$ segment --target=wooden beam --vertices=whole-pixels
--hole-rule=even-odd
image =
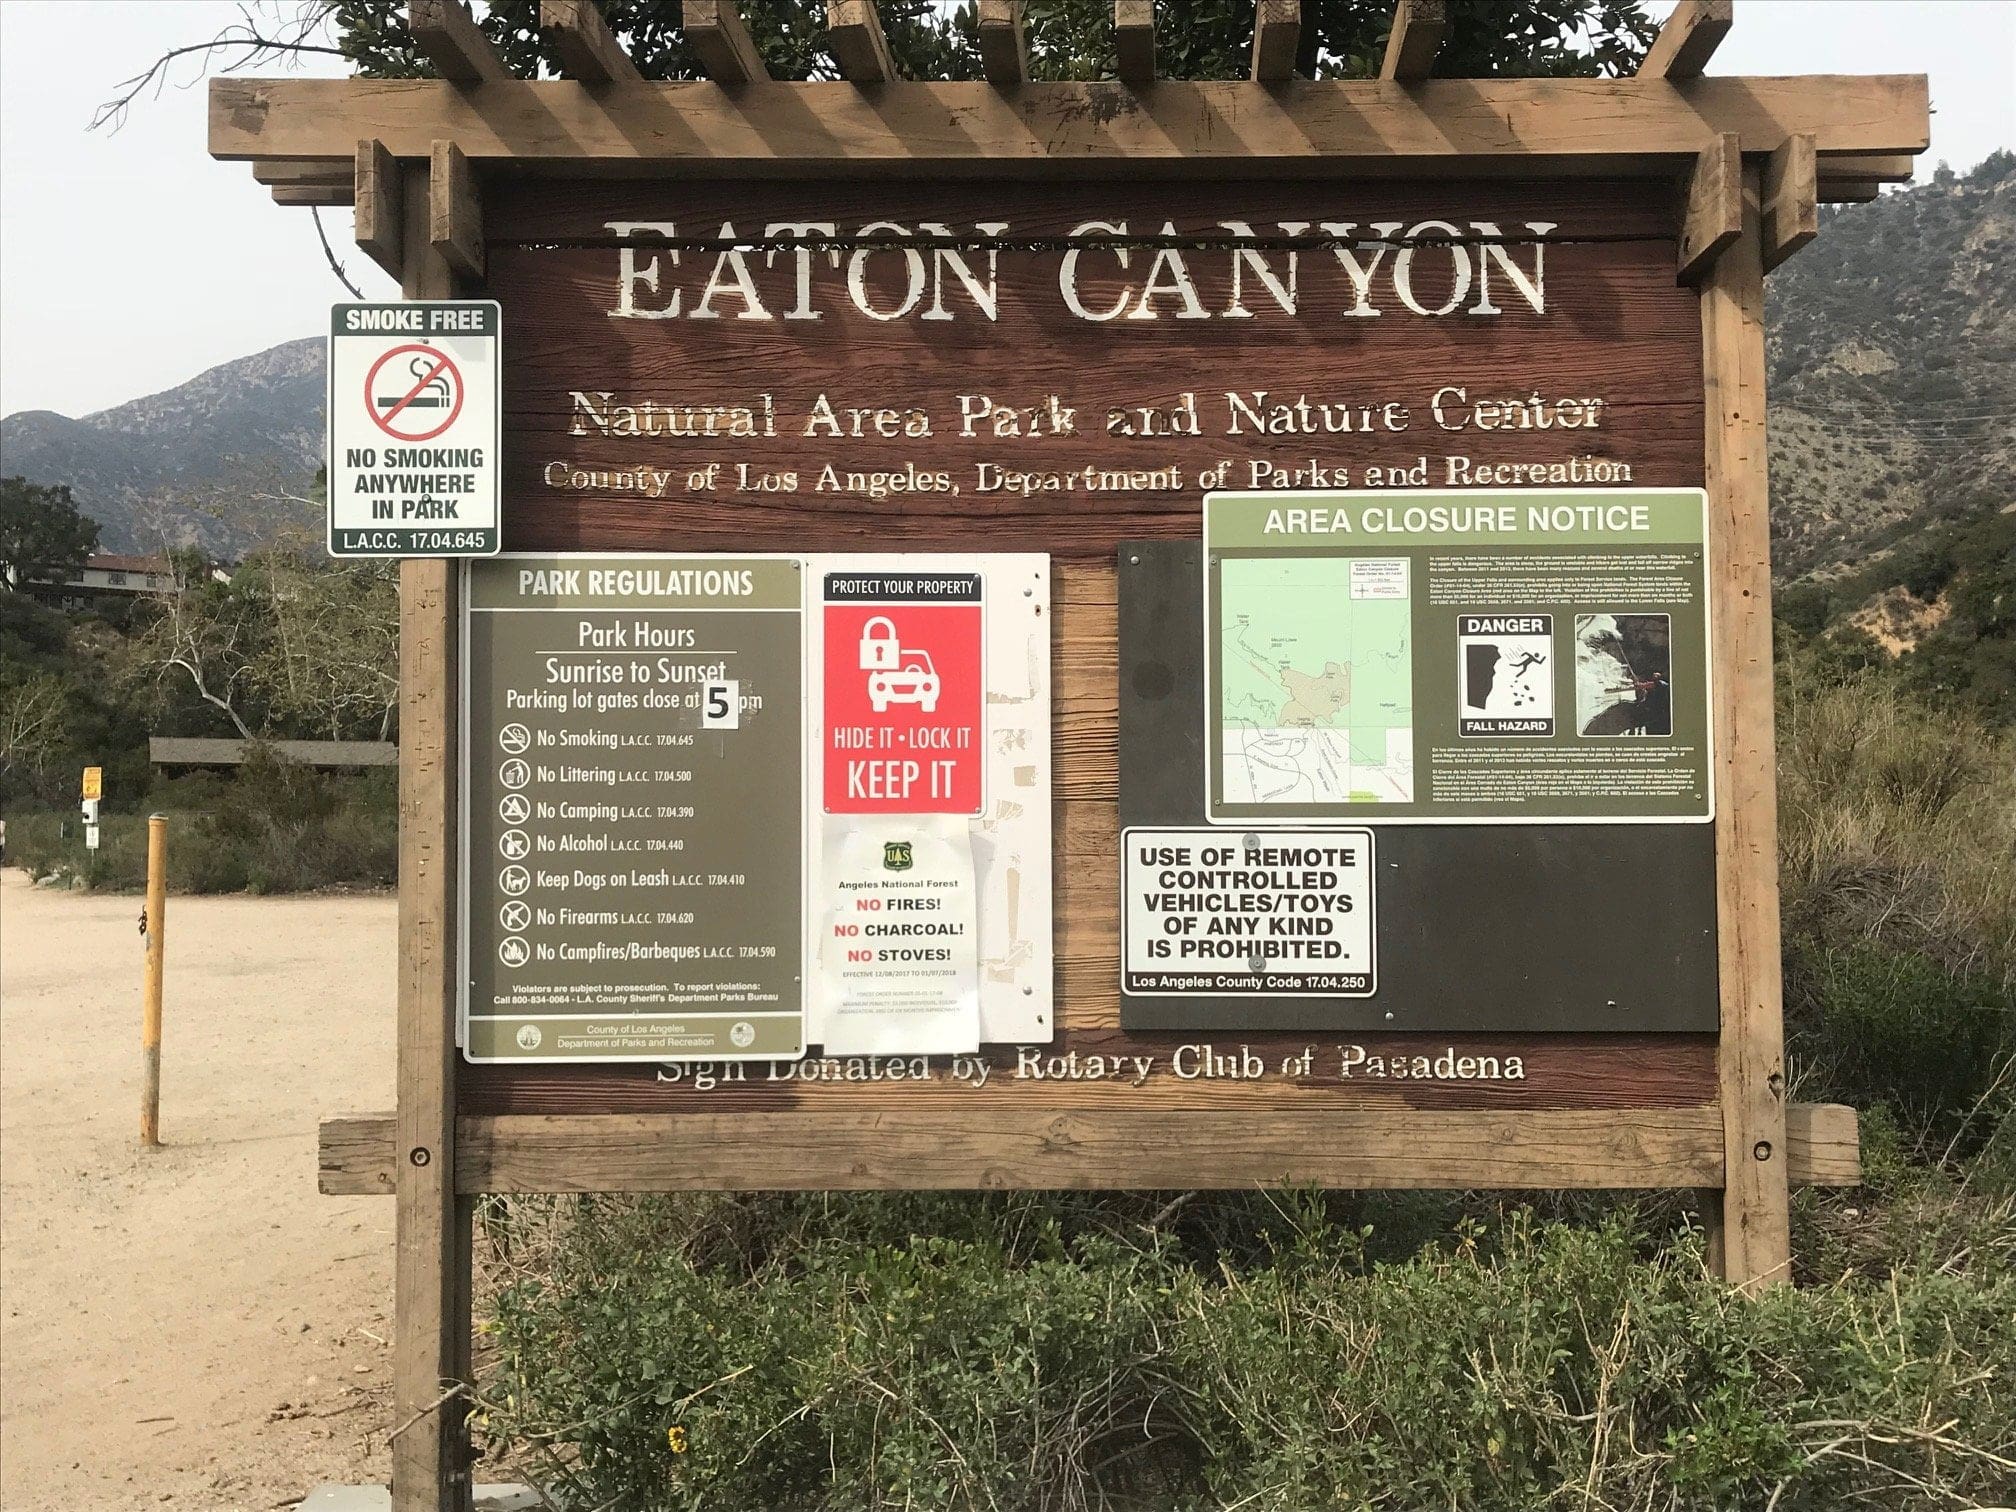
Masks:
[[[355,164],[353,155],[320,159],[298,160],[255,160],[252,169],[254,180],[265,185],[340,184],[348,186],[354,182]]]
[[[417,48],[428,58],[441,78],[461,88],[514,77],[473,19],[464,0],[408,0],[408,24]]]
[[[1791,137],[1765,161],[1762,183],[1762,263],[1767,273],[1818,235],[1818,180],[1815,141],[1811,134],[1801,133]]]
[[[1759,172],[1752,166],[1741,177],[1741,233],[1711,266],[1701,288],[1705,383],[1709,593],[1718,608],[1711,626],[1712,706],[1721,1031],[1718,1056],[1726,1172],[1719,1228],[1724,1277],[1747,1290],[1789,1281],[1788,1136],[1782,1019],[1782,972],[1778,885],[1763,273]]]
[[[770,79],[767,67],[752,38],[734,0],[685,0],[682,26],[687,43],[712,81],[723,86],[738,86]]]
[[[881,85],[896,81],[900,76],[888,47],[873,0],[827,0],[827,41],[845,79],[854,85]]]
[[[1882,154],[1878,153],[1838,153],[1818,152],[1818,170],[1821,176],[1899,183],[1909,182],[1916,174],[1916,157],[1909,153]]]
[[[1114,0],[1114,19],[1117,74],[1120,80],[1137,87],[1154,83],[1156,67],[1156,32],[1152,0]]]
[[[989,83],[1001,88],[1012,88],[1027,81],[1029,73],[1022,0],[979,0],[977,11],[977,38],[984,74]]]
[[[1679,82],[1699,77],[1710,58],[1728,32],[1733,21],[1733,0],[1680,0],[1666,20],[1638,70],[1637,78]]]
[[[382,142],[369,139],[356,142],[354,154],[354,232],[357,245],[393,279],[402,278],[404,252],[402,179],[398,165]]]
[[[483,278],[485,261],[480,197],[468,159],[451,141],[434,142],[429,172],[429,230],[431,246],[457,274],[473,279]]]
[[[354,190],[349,183],[306,183],[289,185],[273,185],[269,192],[275,205],[288,206],[343,207],[353,205],[355,198]]]
[[[642,76],[592,0],[540,0],[539,25],[543,40],[558,57],[563,74],[591,87],[644,83]]]
[[[1424,80],[1430,75],[1435,57],[1448,36],[1449,24],[1445,0],[1397,0],[1380,74],[1381,79],[1411,84]]]
[[[400,722],[396,1106],[394,1178],[396,1235],[392,1418],[402,1427],[391,1443],[392,1512],[460,1512],[470,1504],[467,1399],[450,1394],[455,1383],[471,1381],[472,1202],[456,1191],[456,1079],[460,1058],[455,1042],[458,693],[457,628],[458,567],[452,561],[408,559],[400,566]],[[453,271],[430,242],[430,164],[418,161],[402,170],[403,294],[408,299],[449,299],[457,293]]]
[[[1194,170],[1198,164],[1308,176],[1531,174],[1553,177],[1671,174],[1725,132],[1739,135],[1747,151],[1771,152],[1793,132],[1813,132],[1821,152],[1921,152],[1930,123],[1925,78],[1918,75],[1702,79],[1682,93],[1661,85],[1602,79],[1428,80],[1402,92],[1381,81],[1312,81],[1288,91],[1232,82],[1169,81],[1139,92],[1099,83],[1033,83],[1005,92],[983,82],[889,83],[870,98],[849,84],[770,82],[727,92],[708,82],[658,83],[600,95],[573,81],[495,83],[469,96],[439,81],[212,78],[209,150],[225,159],[330,157],[352,151],[359,136],[379,137],[398,157],[426,158],[435,139],[453,139],[476,164],[502,159],[521,169],[622,177],[668,171],[725,176],[797,176],[834,170],[922,176],[1130,177]]]
[[[1879,198],[1885,183],[1872,179],[1820,178],[1817,187],[1817,198],[1823,203],[1865,203]]]
[[[1687,181],[1684,213],[1678,256],[1678,281],[1689,284],[1698,282],[1721,253],[1742,233],[1742,162],[1738,136],[1728,133],[1698,155]]]
[[[995,1187],[1009,1171],[971,1148],[992,1139],[1020,1146],[1015,1174],[1051,1186],[1129,1187],[1209,1183],[1234,1188],[1282,1178],[1274,1140],[1293,1146],[1292,1168],[1315,1168],[1349,1186],[1394,1185],[1415,1145],[1429,1137],[1462,1142],[1507,1134],[1528,1142],[1574,1141],[1597,1127],[1596,1149],[1617,1149],[1642,1137],[1650,1140],[1647,1164],[1581,1165],[1573,1149],[1500,1148],[1484,1157],[1491,1172],[1574,1186],[1645,1185],[1654,1169],[1673,1186],[1715,1186],[1721,1181],[1720,1118],[1715,1107],[1685,1109],[1506,1113],[1355,1109],[1297,1113],[1312,1120],[1306,1138],[1253,1127],[1251,1115],[1193,1112],[1107,1114],[1010,1113],[996,1108],[976,1116],[814,1113],[462,1118],[459,1135],[466,1157],[458,1183],[465,1196],[556,1179],[576,1151],[591,1152],[595,1164],[572,1179],[620,1180],[633,1190],[717,1184],[746,1188],[763,1182],[800,1189],[901,1185],[918,1150],[937,1151],[943,1129],[960,1131],[951,1150],[928,1155],[937,1186]],[[319,1137],[319,1190],[334,1196],[390,1193],[396,1164],[391,1114],[324,1118]],[[1846,1187],[1861,1181],[1856,1113],[1846,1106],[1798,1104],[1787,1109],[1787,1165],[1793,1183]],[[1232,1167],[1189,1161],[1180,1172],[1166,1169],[1192,1138],[1217,1134],[1230,1125],[1238,1131],[1231,1148],[1261,1153]],[[901,1137],[886,1146],[863,1127],[868,1120],[894,1120]],[[775,1137],[783,1146],[740,1167],[738,1152]],[[1485,1185],[1480,1168],[1452,1172],[1455,1185]],[[611,1169],[609,1151],[621,1142],[630,1146],[620,1168]],[[809,1145],[818,1149],[809,1163],[779,1171]],[[690,1153],[701,1169],[682,1174],[679,1162]],[[1059,1128],[1069,1129],[1071,1141],[1048,1139]]]
[[[1283,82],[1293,77],[1301,34],[1301,8],[1299,0],[1258,0],[1250,77],[1263,84]]]

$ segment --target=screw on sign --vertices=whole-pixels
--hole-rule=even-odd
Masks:
[[[460,371],[448,355],[423,343],[408,343],[387,350],[368,370],[364,386],[364,403],[376,427],[397,440],[413,442],[432,440],[447,431],[461,414],[465,389]]]

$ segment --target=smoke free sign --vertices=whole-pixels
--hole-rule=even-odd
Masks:
[[[333,305],[329,357],[328,549],[336,557],[451,557],[496,555],[500,544],[499,516],[501,419],[500,306],[494,301]]]

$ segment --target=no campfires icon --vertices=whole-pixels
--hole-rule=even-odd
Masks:
[[[451,428],[462,411],[465,389],[460,371],[449,355],[425,343],[410,343],[394,347],[381,355],[368,371],[363,389],[366,408],[377,428],[397,440],[415,442],[431,440]]]

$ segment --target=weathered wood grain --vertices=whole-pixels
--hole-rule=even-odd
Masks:
[[[1259,0],[1256,10],[1251,76],[1257,82],[1269,84],[1282,82],[1294,77],[1297,55],[1301,42],[1302,21],[1300,0]]]
[[[566,76],[592,86],[642,84],[642,76],[592,0],[539,0],[539,27],[543,39],[558,57]]]
[[[495,1189],[504,1180],[574,1191],[589,1172],[651,1184],[711,1185],[710,1174],[736,1169],[743,1142],[777,1131],[790,1152],[815,1152],[785,1165],[775,1149],[748,1173],[787,1187],[824,1186],[843,1163],[841,1186],[910,1185],[912,1151],[930,1149],[930,1168],[944,1185],[982,1187],[1007,1172],[1002,1160],[1016,1157],[1037,1186],[1148,1187],[1246,1186],[1319,1167],[1310,1179],[1352,1186],[1447,1184],[1483,1186],[1487,1174],[1513,1185],[1647,1187],[1654,1173],[1676,1188],[1719,1177],[1714,1108],[1695,1106],[1614,1114],[1457,1114],[1327,1113],[1253,1133],[1249,1119],[1232,1114],[1233,1147],[1258,1163],[1236,1172],[1194,1153],[1219,1148],[1226,1117],[1188,1113],[1069,1113],[1047,1108],[1006,1116],[927,1115],[923,1121],[854,1113],[836,1125],[823,1113],[760,1121],[666,1117],[472,1118],[463,1120],[463,1148],[472,1151],[459,1178],[465,1195]],[[1797,1185],[1852,1186],[1861,1181],[1856,1111],[1841,1105],[1794,1104],[1788,1110],[1788,1171]],[[331,1195],[379,1195],[389,1189],[393,1149],[390,1114],[325,1118],[320,1128],[322,1191]],[[1443,1183],[1410,1179],[1408,1153],[1425,1136],[1438,1140],[1437,1161],[1468,1158],[1460,1149],[1480,1133],[1512,1137],[1516,1147],[1446,1172]],[[1007,1147],[976,1150],[965,1140],[1006,1131]],[[1578,1158],[1585,1135],[1600,1152],[1594,1165]],[[735,1142],[727,1149],[706,1149],[725,1127]],[[948,1155],[936,1135],[948,1127],[959,1140]],[[593,1152],[591,1161],[575,1166],[578,1151]],[[705,1175],[687,1170],[696,1153]]]
[[[1683,284],[1698,284],[1724,250],[1740,236],[1742,223],[1741,206],[1742,162],[1738,138],[1726,133],[1717,143],[1699,153],[1686,184],[1685,209],[1678,259],[1677,280]]]
[[[900,75],[890,50],[873,0],[827,0],[827,41],[845,79],[856,85],[882,85],[898,79]]]
[[[1449,22],[1445,0],[1397,0],[1380,71],[1380,78],[1410,85],[1426,79],[1431,72],[1435,57],[1449,34]]]
[[[735,0],[685,0],[682,12],[685,41],[713,82],[732,87],[770,79],[767,67],[753,41]]]
[[[433,65],[442,78],[457,87],[467,88],[489,81],[511,80],[511,72],[475,22],[464,0],[408,0],[408,25],[416,47]],[[425,156],[423,150],[402,152],[401,156]]]
[[[985,83],[890,83],[871,96],[850,84],[769,82],[728,92],[711,83],[657,83],[610,94],[573,82],[492,81],[466,88],[429,80],[211,79],[209,149],[216,158],[324,158],[346,153],[360,136],[376,135],[400,158],[425,158],[434,139],[454,139],[474,161],[509,160],[522,170],[620,176],[668,170],[739,178],[792,177],[844,167],[889,174],[1124,178],[1205,169],[1428,178],[1510,171],[1541,177],[1666,176],[1725,132],[1738,134],[1746,151],[1772,151],[1792,132],[1812,132],[1824,152],[1919,153],[1929,142],[1929,101],[1923,75],[1700,79],[1680,91],[1660,79],[1428,80],[1403,91],[1384,81],[1158,82],[1152,90],[1105,83],[1032,83],[1008,93]]]
[[[1726,1278],[1746,1288],[1789,1282],[1790,1253],[1777,845],[1762,233],[1759,173],[1746,168],[1742,185],[1742,235],[1720,257],[1703,288],[1701,306],[1708,415],[1706,469],[1709,498],[1709,583],[1716,610],[1711,623],[1719,940],[1722,1005],[1719,1069],[1728,1164],[1720,1236]]]
[[[1028,60],[1022,0],[978,0],[976,15],[976,34],[984,75],[990,84],[1003,88],[1019,86],[1028,79]]]
[[[399,167],[381,141],[366,139],[355,143],[353,158],[355,243],[392,278],[401,278],[405,248],[403,220],[404,189]]]
[[[429,219],[430,244],[456,274],[471,278],[483,277],[485,258],[481,203],[469,161],[452,142],[440,141],[433,145],[430,168]]]
[[[1733,0],[1680,0],[1667,17],[1637,72],[1638,79],[1665,79],[1676,83],[1698,78],[1731,27],[1733,19]]]
[[[398,963],[396,1098],[396,1231],[393,1413],[406,1429],[392,1444],[393,1512],[435,1512],[468,1504],[466,1403],[444,1397],[445,1384],[470,1378],[471,1207],[455,1188],[457,1050],[453,1039],[456,1008],[457,706],[457,572],[451,561],[407,560],[401,564]],[[404,296],[410,299],[447,299],[456,293],[453,271],[429,242],[429,168],[424,162],[401,170]]]
[[[1762,259],[1767,273],[1817,236],[1819,187],[1815,142],[1809,134],[1795,134],[1765,161],[1762,188]]]

